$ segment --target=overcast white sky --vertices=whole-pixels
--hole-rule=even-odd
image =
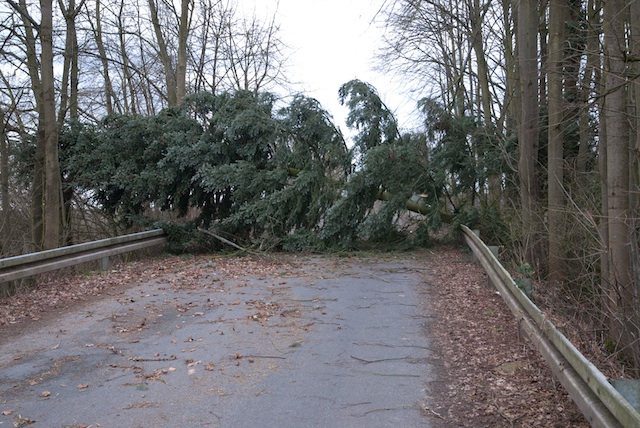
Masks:
[[[355,78],[368,82],[376,88],[387,106],[396,112],[401,126],[411,126],[408,112],[415,109],[415,102],[402,95],[399,87],[391,76],[375,72],[373,59],[381,39],[381,28],[372,22],[385,0],[237,0],[249,15],[255,10],[258,16],[270,17],[276,12],[276,22],[280,25],[282,40],[292,49],[288,72],[289,78],[300,83],[298,89],[319,100],[323,107],[333,115],[336,122],[345,132],[344,121],[346,110],[338,103],[338,91],[341,85]]]

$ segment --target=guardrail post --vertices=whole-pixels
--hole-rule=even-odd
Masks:
[[[110,260],[111,259],[107,256],[108,257],[103,257],[100,261],[100,268],[101,270],[105,270],[109,269],[110,265],[111,265]]]

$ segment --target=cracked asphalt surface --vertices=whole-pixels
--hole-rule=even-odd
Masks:
[[[426,329],[430,316],[425,303],[429,286],[428,269],[420,259],[410,254],[398,256],[338,257],[321,256],[279,257],[277,261],[252,258],[230,262],[197,257],[188,271],[169,271],[146,282],[132,285],[116,298],[98,300],[48,319],[47,323],[20,335],[12,335],[0,342],[0,428],[21,424],[39,427],[385,427],[429,427],[429,420],[425,412],[428,383],[434,381],[436,369],[429,361],[433,355]],[[239,269],[230,272],[220,268],[226,263],[239,263]]]

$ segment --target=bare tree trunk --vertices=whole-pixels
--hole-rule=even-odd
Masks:
[[[126,40],[125,39],[126,29],[124,23],[125,1],[121,0],[118,16],[118,33],[120,45],[120,52],[122,63],[122,76],[123,76],[121,84],[125,112],[136,114],[137,112],[135,92],[130,69],[130,61],[127,52]]]
[[[473,4],[470,5],[471,39],[472,47],[476,58],[478,82],[478,97],[482,113],[482,119],[485,130],[489,135],[495,134],[496,129],[493,116],[492,108],[493,102],[489,82],[489,72],[485,52],[482,28],[486,11],[490,3],[481,6],[480,0],[473,0]],[[496,171],[488,171],[488,195],[487,199],[489,204],[496,207],[499,203],[501,195],[501,180]],[[483,156],[488,155],[484,152]]]
[[[36,149],[34,157],[34,177],[31,191],[32,205],[31,209],[32,221],[32,231],[33,249],[37,251],[43,249],[44,239],[44,181],[45,177],[44,172],[45,135],[43,126],[43,122],[39,120],[37,126]],[[41,82],[39,65],[33,26],[33,20],[27,15],[27,9],[26,0],[19,0],[18,12],[20,13],[25,30],[25,40],[26,60],[36,107],[39,117],[43,115],[42,111],[43,107]]]
[[[63,0],[58,0],[59,5],[65,18],[66,28],[66,36],[64,56],[63,74],[62,78],[61,89],[60,104],[58,114],[58,128],[61,130],[68,112],[71,119],[78,119],[78,44],[75,20],[85,0],[81,0],[80,4],[76,9],[75,0],[69,0],[69,6],[65,7]]]
[[[630,145],[631,151],[634,155],[631,159],[630,169],[632,190],[630,193],[630,205],[633,211],[637,213],[640,206],[640,79],[637,77],[631,81],[631,93],[633,97],[633,103],[634,110],[631,116],[633,121]],[[632,74],[635,76],[640,76],[640,1],[630,1],[630,25],[631,47],[630,51],[636,54],[635,60],[632,64]]]
[[[548,85],[548,115],[549,119],[548,134],[548,251],[548,274],[550,283],[557,285],[563,283],[565,267],[563,247],[564,237],[563,229],[564,207],[564,190],[563,186],[564,168],[563,156],[564,136],[563,126],[564,118],[563,71],[565,36],[565,22],[568,15],[566,2],[562,0],[551,0],[549,10],[549,30]]]
[[[588,22],[586,48],[586,65],[584,75],[581,84],[580,95],[580,106],[581,110],[580,114],[579,125],[580,144],[578,150],[578,156],[576,162],[576,173],[579,174],[586,172],[587,162],[589,155],[589,141],[591,140],[590,121],[591,118],[588,106],[593,83],[599,84],[598,70],[600,65],[599,44],[599,34],[596,30],[600,24],[599,14],[600,10],[600,0],[588,0],[587,11],[587,18]]]
[[[604,75],[601,75],[601,87],[598,92],[599,98],[599,120],[600,124],[598,144],[598,157],[600,173],[602,206],[599,227],[599,231],[602,241],[600,264],[601,278],[601,288],[603,291],[603,302],[605,302],[605,310],[609,309],[607,302],[611,288],[609,282],[610,271],[609,244],[608,200],[609,191],[607,183],[608,166],[607,151],[607,121],[604,109],[604,96],[602,96],[604,85]]]
[[[514,1],[507,0],[503,2],[503,17],[505,25],[505,38],[504,43],[506,74],[505,102],[506,106],[505,119],[505,128],[508,136],[518,128],[521,121],[521,93],[517,54],[515,49],[513,40],[518,28],[518,5],[513,5]],[[511,26],[514,27],[512,32]]]
[[[0,110],[0,193],[2,213],[2,223],[0,224],[2,241],[2,246],[0,246],[0,251],[4,250],[3,253],[8,247],[8,243],[10,235],[11,219],[11,207],[9,193],[9,155],[10,155],[6,132],[5,121],[5,115],[4,110]]]
[[[518,35],[517,40],[521,89],[521,119],[519,137],[519,167],[521,202],[522,240],[525,260],[538,270],[540,266],[539,235],[539,221],[537,216],[538,206],[538,184],[536,178],[536,169],[539,138],[538,70],[537,41],[538,18],[537,5],[537,0],[522,0],[518,13]]]
[[[178,44],[178,55],[176,71],[176,103],[180,104],[186,93],[187,43],[188,38],[191,18],[190,9],[192,5],[192,0],[181,0],[181,11],[179,29],[178,33],[179,37]]]
[[[62,209],[61,194],[61,182],[58,151],[58,134],[55,103],[55,86],[53,66],[53,13],[52,0],[40,0],[42,20],[40,25],[41,59],[42,107],[40,120],[43,124],[45,156],[45,214],[44,249],[56,248],[60,245],[61,231],[61,213]]]
[[[610,258],[609,269],[609,292],[606,304],[609,312],[612,338],[622,349],[626,349],[628,356],[633,344],[633,327],[629,321],[632,317],[634,297],[630,261],[631,254],[630,249],[631,230],[629,226],[630,217],[629,206],[629,132],[627,116],[627,105],[625,65],[625,11],[628,11],[624,0],[608,0],[603,6],[605,67],[605,92],[604,111],[607,129],[607,165],[609,254]]]
[[[71,72],[70,87],[69,110],[69,117],[73,120],[79,119],[79,103],[78,99],[79,91],[79,48],[75,20],[80,11],[83,4],[84,4],[85,0],[81,0],[80,5],[74,10],[71,22],[71,29],[72,33],[71,42],[72,45],[71,50]],[[70,10],[71,8],[71,3],[75,3],[75,0],[70,0]]]
[[[152,23],[156,37],[157,49],[159,56],[164,68],[167,101],[169,106],[175,106],[178,102],[177,92],[176,73],[168,51],[167,45],[162,31],[162,27],[160,23],[158,12],[158,8],[155,0],[148,0]]]
[[[101,0],[95,0],[95,26],[93,30],[95,40],[102,67],[105,86],[105,93],[106,109],[107,115],[112,115],[114,112],[113,102],[114,92],[109,70],[109,60],[107,57],[106,50],[104,45],[102,25],[101,4]],[[93,26],[93,20],[89,20],[89,23]]]
[[[548,42],[548,30],[547,15],[544,13],[540,13],[538,18],[539,40],[539,47],[540,51],[539,58],[540,62],[539,85],[539,97],[540,103],[546,102],[547,96],[547,74]],[[539,0],[538,11],[546,11],[549,0]]]
[[[636,57],[632,67],[632,74],[637,77],[631,81],[634,111],[632,117],[632,123],[630,139],[630,153],[632,153],[630,165],[630,214],[633,219],[629,226],[632,234],[629,240],[631,248],[631,290],[634,300],[631,304],[632,310],[630,324],[634,326],[633,334],[636,340],[633,347],[636,369],[640,369],[640,345],[637,340],[640,333],[640,259],[638,255],[640,251],[640,244],[637,231],[640,224],[638,217],[640,210],[640,82],[638,78],[640,71],[640,58]],[[630,1],[630,20],[631,52],[640,55],[640,1]]]

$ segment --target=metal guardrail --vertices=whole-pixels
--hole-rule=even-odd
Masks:
[[[0,284],[7,282],[32,276],[46,272],[95,260],[108,260],[108,257],[166,243],[166,236],[162,228],[149,231],[131,234],[80,244],[24,255],[0,259]]]
[[[485,269],[489,277],[500,293],[511,311],[516,317],[520,327],[527,335],[538,351],[543,355],[550,367],[591,425],[595,427],[614,427],[635,428],[640,427],[640,413],[620,394],[600,371],[580,353],[570,341],[548,320],[543,312],[519,289],[510,275],[480,238],[467,227],[462,225],[465,240]]]

